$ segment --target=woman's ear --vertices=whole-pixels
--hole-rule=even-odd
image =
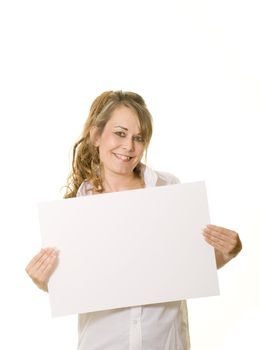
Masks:
[[[94,145],[92,146],[98,147],[99,145],[99,139],[98,128],[96,126],[92,126],[90,130],[90,137],[91,143]]]

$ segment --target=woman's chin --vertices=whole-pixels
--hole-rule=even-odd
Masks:
[[[122,175],[126,176],[128,175],[132,175],[132,174],[134,170],[135,166],[134,166],[127,164],[126,165],[122,164],[123,165],[119,165],[107,168],[107,170],[109,173],[113,173],[117,175]],[[105,171],[105,166],[104,169]]]

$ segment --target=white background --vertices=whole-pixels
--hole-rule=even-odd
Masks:
[[[142,1],[64,1],[8,0],[0,2],[0,31],[1,39],[0,69],[1,123],[0,127],[1,171],[1,298],[0,305],[2,326],[0,348],[9,349],[23,348],[32,349],[75,349],[77,340],[77,316],[51,319],[48,296],[34,286],[25,273],[24,268],[41,245],[36,206],[39,201],[61,198],[63,186],[70,168],[72,146],[80,134],[92,100],[104,90],[131,90],[143,95],[154,119],[154,136],[148,152],[147,164],[157,169],[172,172],[183,182],[206,180],[212,222],[238,231],[243,241],[243,252],[219,272],[221,296],[188,301],[192,350],[252,349],[258,347],[259,302],[258,213],[259,185],[258,151],[259,81],[259,58],[258,41],[259,27],[257,1],[212,0]]]

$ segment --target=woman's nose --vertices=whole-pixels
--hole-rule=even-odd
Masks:
[[[128,151],[133,151],[134,149],[134,142],[132,138],[130,137],[128,138],[126,138],[124,139],[123,148],[127,150]]]

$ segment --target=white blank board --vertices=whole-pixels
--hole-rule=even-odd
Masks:
[[[217,295],[219,292],[214,249],[205,242],[201,232],[203,227],[209,223],[208,201],[204,182],[172,185],[88,196],[40,203],[38,207],[43,246],[52,246],[59,249],[59,262],[49,281],[49,291],[52,316],[58,316],[140,305],[158,303],[197,297]]]

